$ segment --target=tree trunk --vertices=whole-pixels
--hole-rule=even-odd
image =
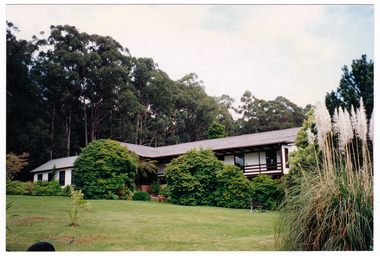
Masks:
[[[55,106],[54,104],[52,110],[51,127],[51,132],[50,136],[51,142],[51,157],[52,159],[54,148],[54,134],[55,130],[54,132],[55,120]]]
[[[69,115],[67,119],[66,117],[66,130],[67,146],[67,157],[71,156],[70,155],[71,139],[71,119],[72,113],[71,108],[70,106]]]
[[[84,130],[85,134],[85,146],[89,145],[88,144],[88,138],[87,123],[87,112],[86,108],[85,95],[83,97],[84,105],[83,110],[84,108],[84,124],[85,132]]]

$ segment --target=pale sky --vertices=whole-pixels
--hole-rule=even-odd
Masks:
[[[113,37],[135,57],[150,57],[175,81],[189,73],[196,73],[203,82],[208,95],[213,96],[230,95],[238,104],[244,91],[249,90],[259,99],[272,100],[279,96],[283,96],[302,107],[324,100],[326,93],[337,89],[344,65],[350,66],[353,59],[360,59],[362,54],[367,54],[368,59],[374,59],[374,5],[208,5],[8,5],[6,7],[6,19],[14,23],[20,30],[16,35],[18,39],[31,40],[32,35],[38,35],[41,30],[50,35],[50,25],[73,25],[81,32]]]

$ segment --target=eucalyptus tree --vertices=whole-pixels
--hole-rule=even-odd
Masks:
[[[50,36],[45,40],[40,40],[40,50],[36,64],[33,68],[33,74],[42,91],[42,95],[47,107],[47,113],[50,119],[50,132],[51,152],[56,154],[59,146],[55,145],[56,141],[56,129],[60,129],[59,125],[64,125],[66,141],[66,156],[70,156],[71,152],[71,141],[73,117],[73,113],[78,107],[80,103],[81,83],[83,79],[83,70],[86,64],[85,60],[86,52],[85,46],[88,39],[88,35],[84,33],[80,33],[75,27],[67,25],[63,26],[51,26]],[[58,118],[59,114],[63,118]]]
[[[107,36],[90,35],[87,50],[90,57],[91,63],[88,69],[88,76],[83,91],[85,105],[89,113],[90,141],[109,136],[109,130],[107,120],[111,119],[112,115],[119,110],[118,99],[118,93],[130,82],[132,66],[131,58],[128,49],[124,49],[118,42],[111,37]]]
[[[326,100],[326,105],[331,115],[334,115],[334,110],[340,106],[350,111],[351,106],[358,110],[360,103],[360,98],[364,98],[363,99],[368,121],[371,117],[374,103],[374,86],[373,82],[374,76],[374,62],[371,60],[368,61],[366,55],[362,55],[361,59],[352,60],[351,71],[346,64],[342,69],[343,72],[338,89],[327,94],[325,98]]]
[[[282,96],[277,97],[275,100],[265,101],[265,100],[256,98],[250,91],[246,91],[241,98],[242,105],[239,106],[238,110],[242,117],[238,121],[240,133],[244,133],[261,132],[282,129],[301,126],[305,117],[305,110],[295,104]]]
[[[18,28],[11,22],[7,22],[6,37],[6,86],[5,90],[6,102],[6,153],[14,152],[17,155],[27,151],[30,155],[29,166],[22,170],[17,176],[18,179],[26,180],[30,178],[29,172],[31,168],[35,168],[42,162],[47,160],[49,156],[49,142],[46,138],[49,132],[48,123],[44,115],[44,105],[40,97],[40,88],[34,84],[30,76],[29,70],[33,65],[33,56],[37,48],[34,42],[18,39],[15,34],[18,32]]]

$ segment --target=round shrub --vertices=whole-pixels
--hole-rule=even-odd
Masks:
[[[224,169],[217,173],[218,186],[215,193],[215,197],[216,205],[218,206],[230,208],[248,208],[250,204],[250,201],[252,193],[252,186],[250,182],[247,178],[237,166],[228,164],[229,165],[225,165]]]
[[[223,163],[216,158],[213,151],[208,149],[207,150],[201,149],[199,151],[194,149],[181,156],[172,160],[170,164],[168,164],[165,171],[167,179],[167,182],[170,193],[171,199],[174,204],[187,205],[206,205],[215,206],[214,194],[217,186],[217,180],[216,175],[218,171],[223,169]]]
[[[137,172],[137,159],[129,153],[126,146],[121,146],[118,142],[111,140],[99,140],[91,142],[87,147],[85,147],[74,163],[73,178],[77,190],[82,190],[85,198],[98,199],[116,199],[117,195],[120,190],[129,189],[133,188],[135,179]]]
[[[254,192],[253,191],[252,199],[256,201],[261,202],[267,209],[274,210],[280,205],[283,199],[284,193],[282,188],[279,184],[280,180],[273,179],[267,175],[259,175],[251,180],[252,184]]]
[[[151,200],[150,196],[147,192],[141,191],[136,192],[133,196],[132,199],[132,200],[145,201],[149,201]]]

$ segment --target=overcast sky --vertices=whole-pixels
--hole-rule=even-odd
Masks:
[[[249,90],[259,99],[272,100],[279,96],[283,96],[302,107],[324,100],[326,93],[337,89],[342,73],[341,68],[345,65],[350,66],[353,59],[359,59],[363,53],[370,59],[374,59],[374,5],[145,5],[6,5],[6,20],[13,22],[20,30],[16,38],[29,40],[43,30],[49,36],[51,25],[73,25],[81,32],[113,37],[135,57],[150,57],[174,80],[181,79],[185,74],[195,72],[202,81],[209,96],[229,95],[238,102],[244,91]]]

